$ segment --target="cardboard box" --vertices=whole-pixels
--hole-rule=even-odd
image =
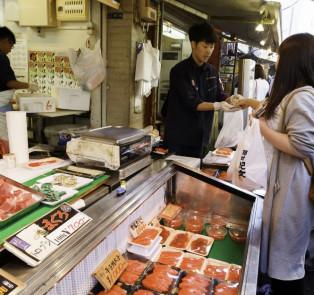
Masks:
[[[16,93],[17,106],[18,110],[27,112],[28,113],[49,112],[55,112],[56,110],[56,106],[54,98],[48,95],[40,93],[25,93],[21,92],[23,93]]]
[[[59,87],[53,87],[52,92],[52,96],[55,98],[56,102],[57,108],[62,109],[72,110],[89,111],[90,109],[90,92],[88,91],[84,91],[80,89],[65,88]]]

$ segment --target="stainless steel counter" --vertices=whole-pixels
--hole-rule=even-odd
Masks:
[[[38,266],[34,268],[28,266],[20,260],[14,257],[1,268],[6,271],[27,285],[20,294],[59,294],[87,294],[84,289],[89,288],[88,284],[96,284],[96,280],[91,276],[95,266],[88,266],[88,264],[104,260],[107,254],[105,252],[121,244],[112,245],[112,240],[121,239],[121,243],[125,244],[125,237],[120,234],[129,230],[128,229],[126,220],[136,212],[140,206],[151,206],[141,210],[149,215],[154,213],[158,208],[153,209],[151,205],[147,205],[152,195],[158,193],[161,200],[165,203],[172,197],[172,193],[179,190],[178,183],[184,183],[184,177],[188,176],[208,185],[215,186],[230,193],[245,203],[250,203],[249,232],[245,252],[245,260],[243,264],[243,272],[241,284],[241,294],[256,294],[256,289],[261,228],[262,199],[255,195],[239,189],[222,181],[210,177],[196,170],[187,167],[162,160],[158,160],[127,181],[127,192],[120,197],[116,196],[114,191],[104,197],[83,212],[94,219],[70,239],[56,252]],[[74,284],[81,284],[81,293],[76,292]],[[76,283],[73,278],[67,280],[73,272],[76,268],[75,277]],[[67,291],[63,290],[67,284],[72,284]],[[85,265],[86,273],[82,273],[83,262]],[[165,190],[164,196],[159,195]],[[122,231],[120,227],[126,227]]]

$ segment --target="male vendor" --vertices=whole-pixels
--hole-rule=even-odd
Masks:
[[[233,107],[228,103],[230,99],[229,95],[224,93],[222,88],[217,69],[214,66],[207,62],[213,52],[217,37],[213,26],[207,22],[193,25],[189,30],[189,37],[192,49],[192,53],[190,57],[180,62],[173,67],[170,72],[170,88],[167,98],[167,107],[164,142],[167,148],[179,155],[199,158],[203,156],[203,147],[208,146],[210,142],[211,132],[213,122],[214,110],[233,111],[240,110]]]

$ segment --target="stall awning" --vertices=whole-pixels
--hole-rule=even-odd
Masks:
[[[164,0],[164,20],[168,21],[181,28],[187,31],[192,24],[200,21],[206,17],[216,28],[234,38],[237,38],[255,47],[270,48],[275,52],[282,40],[281,11],[281,6],[279,2],[266,2],[262,0],[212,0],[208,1],[200,0]],[[255,28],[259,23],[263,24],[264,31],[256,31]],[[263,47],[260,41],[266,41]]]

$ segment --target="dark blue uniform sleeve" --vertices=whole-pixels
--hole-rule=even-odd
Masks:
[[[4,53],[0,54],[0,91],[8,90],[9,88],[6,86],[8,82],[12,80],[16,80],[15,74],[10,65],[10,62],[8,58]]]
[[[192,82],[193,78],[191,77],[183,71],[180,71],[180,68],[176,67],[170,71],[170,88],[175,92],[177,97],[181,101],[183,105],[190,109],[195,111],[198,105],[204,101],[199,97],[199,96],[197,88],[194,84],[196,82]]]

